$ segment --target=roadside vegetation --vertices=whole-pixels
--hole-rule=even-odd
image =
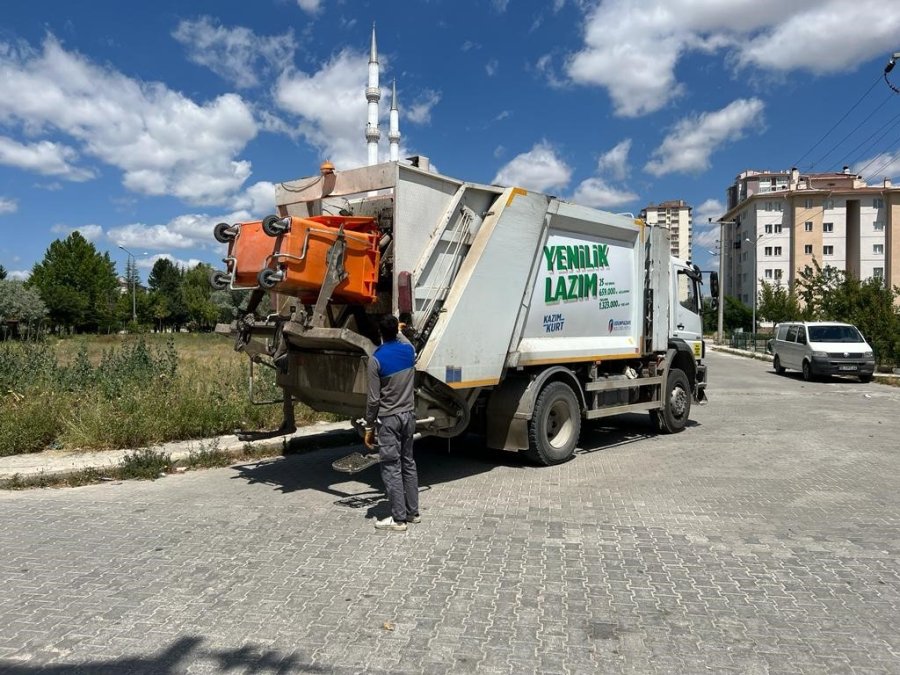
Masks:
[[[207,437],[239,430],[256,430],[277,427],[281,420],[281,406],[255,406],[248,399],[249,364],[246,356],[233,352],[231,340],[209,334],[150,334],[141,336],[79,336],[71,338],[0,342],[0,456],[48,449],[107,449],[136,448],[168,441]],[[268,369],[258,368],[258,399],[273,399],[281,396]],[[335,417],[316,414],[299,403],[296,409],[298,425]]]

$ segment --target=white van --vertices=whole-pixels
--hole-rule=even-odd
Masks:
[[[875,365],[872,349],[855,326],[846,323],[826,322],[786,322],[777,325],[772,347],[774,370],[781,375],[789,368],[801,371],[807,381],[826,375],[856,375],[861,382],[870,382],[873,376]]]

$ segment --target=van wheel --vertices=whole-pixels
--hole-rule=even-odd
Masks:
[[[658,417],[661,429],[668,433],[675,433],[680,431],[686,426],[690,413],[692,396],[689,381],[685,373],[681,370],[676,368],[669,371],[666,381],[665,404]]]
[[[773,367],[775,371],[778,375],[783,375],[785,372],[785,368],[781,364],[779,356],[775,354],[773,361]]]
[[[567,384],[560,382],[551,382],[541,392],[536,402],[533,414],[528,426],[529,438],[529,447],[525,454],[532,460],[546,466],[559,464],[568,460],[573,456],[579,437],[581,424],[581,409],[575,394]]]
[[[810,382],[815,380],[815,375],[812,368],[811,364],[808,360],[804,360],[802,367],[802,376],[805,381]]]

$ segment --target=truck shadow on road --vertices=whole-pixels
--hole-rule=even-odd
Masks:
[[[34,673],[52,674],[89,673],[93,675],[157,674],[164,675],[184,672],[188,666],[201,660],[211,666],[213,672],[229,672],[237,670],[243,672],[301,673],[332,672],[331,668],[303,659],[295,653],[286,654],[273,649],[248,645],[235,649],[206,649],[202,648],[203,638],[192,636],[180,638],[167,648],[153,655],[145,656],[132,656],[115,659],[41,665],[32,665],[0,660],[0,672],[11,675],[30,675]]]

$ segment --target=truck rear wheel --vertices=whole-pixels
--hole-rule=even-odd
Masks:
[[[569,386],[561,382],[551,382],[541,392],[535,404],[533,414],[528,426],[529,436],[529,448],[526,453],[529,458],[538,463],[549,466],[565,462],[573,456],[579,438],[581,423],[581,410],[575,394]]]
[[[675,433],[681,431],[686,425],[690,414],[692,395],[689,381],[685,373],[681,370],[676,368],[669,371],[666,381],[665,396],[665,402],[664,406],[657,416],[659,425],[662,431],[669,433]]]

